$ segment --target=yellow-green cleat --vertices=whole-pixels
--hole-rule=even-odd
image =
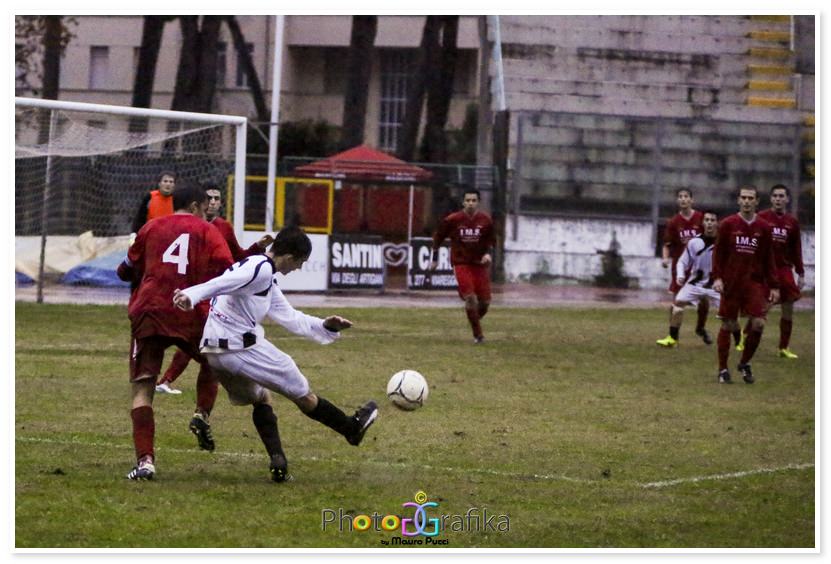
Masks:
[[[736,344],[735,350],[739,352],[740,352],[744,351],[746,339],[746,335],[744,331],[742,331],[740,340],[738,344]]]
[[[796,354],[792,352],[788,349],[779,349],[779,353],[778,354],[780,358],[784,358],[794,360],[800,358]]]
[[[663,347],[670,348],[677,347],[678,341],[670,336],[668,336],[662,339],[656,340],[656,344]]]

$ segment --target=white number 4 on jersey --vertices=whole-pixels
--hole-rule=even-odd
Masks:
[[[177,272],[180,274],[186,274],[188,261],[189,233],[184,233],[178,236],[165,251],[162,258],[162,262],[167,263],[172,263],[177,265]]]

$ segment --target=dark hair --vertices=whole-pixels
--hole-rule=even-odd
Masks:
[[[478,199],[481,200],[481,195],[479,190],[472,188],[465,188],[463,192],[463,196],[469,194],[476,194]]]
[[[170,170],[165,170],[160,172],[157,179],[157,183],[161,182],[164,176],[169,176],[175,180],[176,176],[175,172],[169,171]]]
[[[777,184],[773,186],[772,186],[769,192],[769,195],[772,195],[774,191],[778,189],[785,190],[786,193],[789,198],[791,197],[791,193],[789,188],[783,184]]]
[[[201,186],[203,190],[207,193],[207,191],[219,191],[220,193],[220,198],[222,195],[222,191],[218,185],[214,183],[203,183]]]
[[[709,215],[714,215],[717,219],[719,216],[718,212],[712,209],[704,209],[702,213],[702,218],[706,215],[711,214]]]
[[[180,187],[175,188],[172,195],[174,211],[183,210],[189,208],[192,203],[202,204],[204,202],[208,199],[206,192],[201,188],[191,185],[185,185]]]
[[[749,185],[743,185],[739,187],[737,193],[737,197],[741,195],[741,191],[744,190],[750,190],[754,191],[755,194],[758,199],[758,190],[755,185],[751,185],[747,184]]]
[[[676,197],[678,197],[679,196],[681,192],[687,192],[691,199],[692,197],[693,199],[693,194],[691,189],[689,188],[681,188],[677,190],[676,191]]]
[[[311,242],[308,236],[300,227],[294,226],[286,226],[278,232],[270,249],[274,256],[279,256],[288,254],[295,258],[301,258],[306,259],[311,254],[312,246]]]

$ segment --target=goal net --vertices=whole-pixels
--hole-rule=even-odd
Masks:
[[[15,98],[15,198],[16,274],[17,286],[30,286],[42,302],[43,293],[67,291],[69,287],[99,288],[103,294],[112,294],[120,283],[110,270],[126,255],[132,222],[144,197],[148,192],[157,188],[160,174],[167,171],[174,173],[177,183],[212,183],[224,190],[231,178],[240,179],[233,190],[236,217],[230,218],[241,236],[245,196],[245,118],[238,117]],[[95,302],[95,290],[86,290]]]

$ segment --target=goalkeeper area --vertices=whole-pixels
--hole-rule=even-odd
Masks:
[[[161,172],[173,172],[178,183],[213,184],[238,199],[233,223],[242,227],[245,201],[245,146],[246,118],[31,99],[17,98],[15,102],[15,233],[17,282],[38,284],[38,298],[42,299],[42,283],[66,282],[60,279],[79,261],[97,261],[102,269],[114,268],[126,252],[132,223],[143,198],[157,187]]]

